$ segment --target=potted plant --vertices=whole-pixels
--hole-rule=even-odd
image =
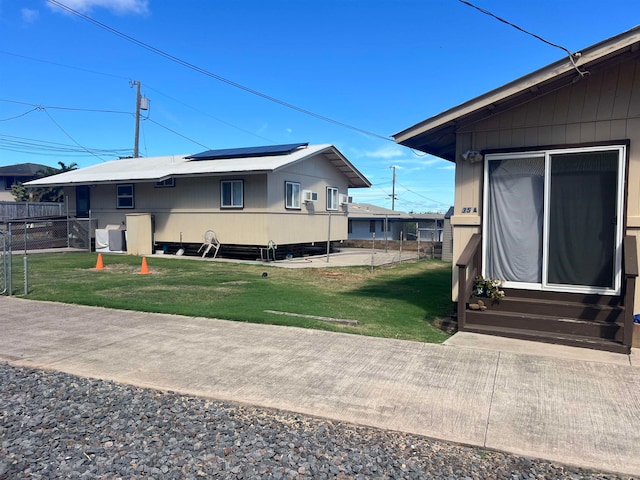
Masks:
[[[485,278],[481,275],[479,275],[475,278],[474,289],[474,295],[478,297],[484,297],[489,298],[495,301],[499,301],[504,297],[505,293],[502,289],[503,282],[504,281],[490,278]]]

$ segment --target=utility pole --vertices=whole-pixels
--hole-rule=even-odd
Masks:
[[[145,96],[141,96],[140,90],[141,90],[141,81],[130,81],[130,87],[137,86],[136,97],[135,129],[134,150],[134,158],[139,158],[139,138],[140,116],[140,110],[149,110],[149,99]]]
[[[392,201],[391,210],[395,210],[394,205],[395,207],[395,201],[396,197],[395,193],[396,173],[396,167],[395,165],[390,167],[393,171],[392,190],[391,199]]]
[[[140,96],[141,83],[138,81],[131,81],[130,83],[131,87],[137,86],[136,99],[135,127],[134,150],[133,157],[138,159],[139,155],[139,136],[140,116],[141,94]]]

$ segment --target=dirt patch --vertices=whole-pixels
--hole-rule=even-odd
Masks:
[[[317,273],[321,276],[326,277],[342,277],[346,276],[346,272],[334,271],[320,271]]]
[[[108,264],[110,265],[105,265],[103,269],[98,270],[94,268],[89,269],[97,272],[124,273],[138,274],[141,270],[141,266],[137,266],[124,264]],[[155,274],[164,273],[163,269],[153,268],[149,268],[150,274]]]

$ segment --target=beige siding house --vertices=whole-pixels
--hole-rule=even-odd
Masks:
[[[248,246],[263,247],[272,242],[278,245],[299,245],[347,239],[347,196],[349,188],[370,187],[370,182],[332,145],[292,144],[209,151],[198,154],[116,160],[29,182],[27,186],[62,186],[69,202],[69,210],[72,215],[97,219],[99,229],[109,225],[126,225],[134,216],[149,215],[152,220],[153,240],[154,245],[177,243],[201,244],[205,230],[214,230],[223,246]]]
[[[452,299],[456,303],[460,329],[627,352],[632,341],[633,313],[640,313],[640,287],[637,283],[637,239],[640,235],[640,27],[636,27],[451,109],[430,118],[395,135],[396,142],[446,159],[456,164],[454,213],[451,217],[454,265]],[[466,305],[474,302],[476,275],[504,281],[505,299],[489,303],[487,311],[468,310]]]

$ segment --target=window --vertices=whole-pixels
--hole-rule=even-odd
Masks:
[[[300,209],[301,207],[300,196],[301,192],[300,187],[300,183],[294,182],[285,182],[285,207],[289,209]]]
[[[374,220],[370,220],[370,224],[369,229],[370,233],[375,233],[376,231],[376,221]]]
[[[221,182],[221,208],[243,208],[243,180],[226,180]]]
[[[327,210],[338,210],[338,200],[339,198],[338,189],[333,187],[328,187],[327,190]]]
[[[352,234],[353,232],[353,227],[352,220],[348,220],[348,234]]]
[[[122,185],[117,185],[117,208],[127,208],[131,209],[134,208],[134,188],[133,184],[126,184]]]
[[[168,188],[175,187],[175,180],[172,176],[168,178],[161,181],[155,182],[155,188]]]
[[[6,176],[5,179],[5,190],[11,190],[12,185],[19,183],[15,176]]]

